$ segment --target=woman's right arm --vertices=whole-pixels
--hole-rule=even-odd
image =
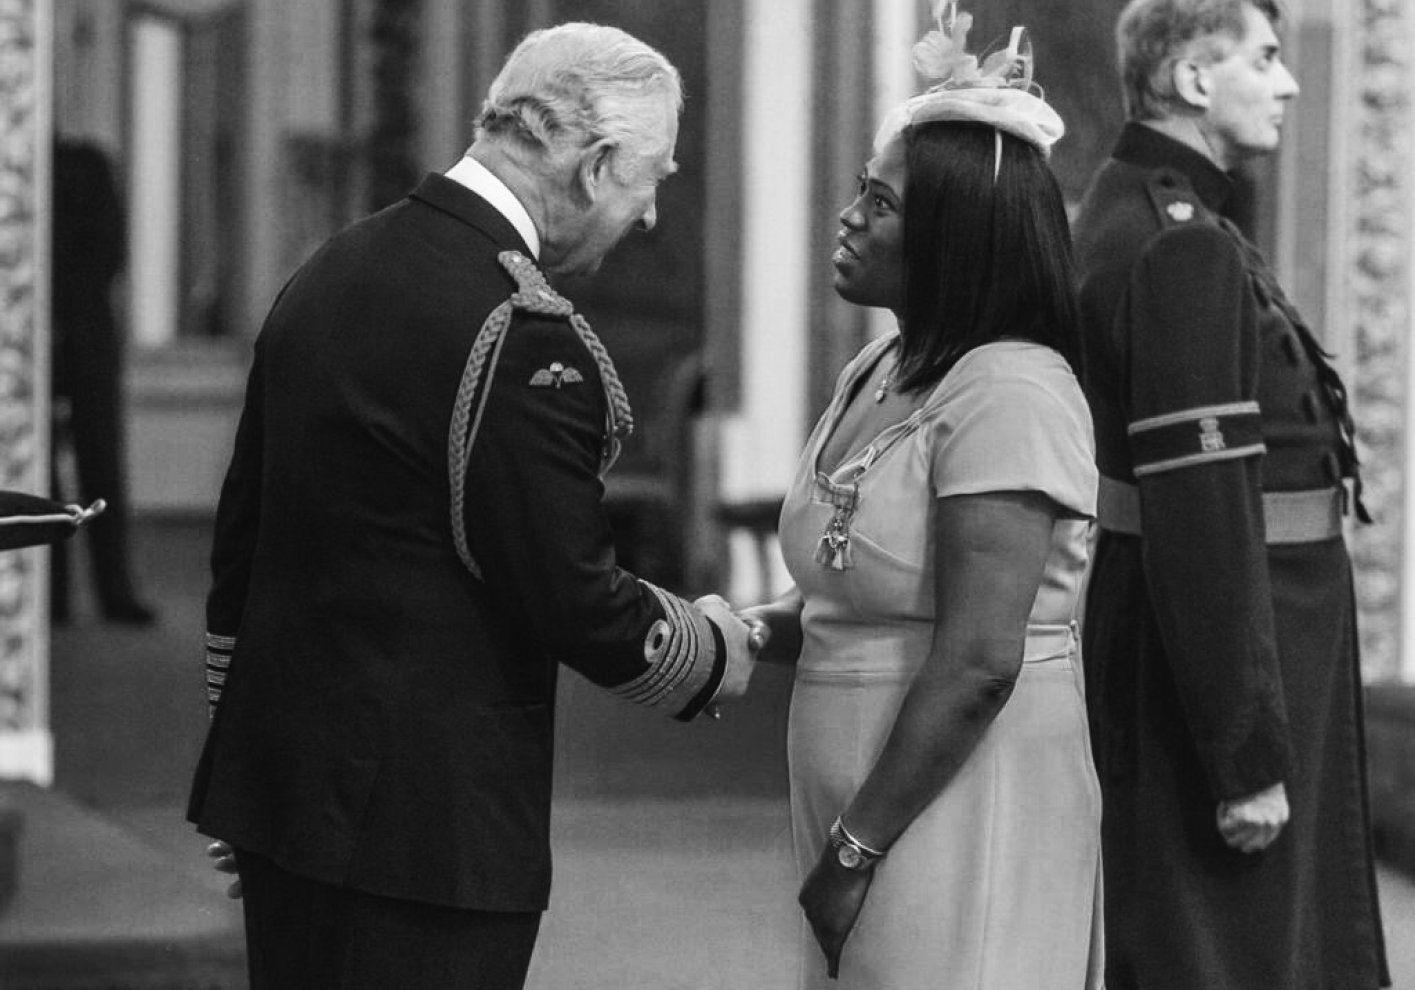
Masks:
[[[749,607],[739,611],[738,615],[751,626],[760,623],[766,627],[767,637],[765,644],[754,658],[760,661],[789,665],[797,663],[802,644],[801,618],[803,607],[803,599],[798,589],[794,586],[771,602]]]

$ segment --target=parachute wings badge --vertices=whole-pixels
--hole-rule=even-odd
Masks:
[[[583,375],[573,367],[569,367],[559,362],[553,362],[546,368],[536,371],[530,380],[529,384],[534,387],[545,387],[554,386],[557,390],[564,384],[572,384],[579,383],[584,381]]]

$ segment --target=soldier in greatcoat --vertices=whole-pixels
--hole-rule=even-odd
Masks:
[[[1087,193],[1075,229],[1083,281],[1084,377],[1095,420],[1100,471],[1099,538],[1086,613],[1084,647],[1094,745],[1102,787],[1109,990],[1360,990],[1389,985],[1370,844],[1360,679],[1350,563],[1342,532],[1348,512],[1364,518],[1352,427],[1343,387],[1318,339],[1290,302],[1257,249],[1224,215],[1235,166],[1278,145],[1284,110],[1299,88],[1280,58],[1277,9],[1272,0],[1132,0],[1121,15],[1117,36],[1130,121]]]

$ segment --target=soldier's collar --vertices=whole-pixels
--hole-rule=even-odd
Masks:
[[[1212,161],[1199,152],[1148,126],[1132,121],[1125,125],[1113,154],[1113,158],[1144,168],[1166,168],[1177,170],[1187,178],[1195,193],[1209,210],[1220,214],[1233,189],[1233,180]]]

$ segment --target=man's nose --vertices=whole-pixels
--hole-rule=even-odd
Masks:
[[[1285,64],[1279,64],[1281,75],[1278,84],[1278,97],[1284,99],[1292,99],[1300,93],[1300,87],[1295,78]]]

